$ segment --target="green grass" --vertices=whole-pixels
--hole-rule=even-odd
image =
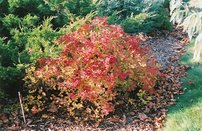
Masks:
[[[176,96],[177,101],[176,105],[169,107],[169,109],[165,124],[163,130],[166,131],[202,131],[202,60],[198,63],[193,63],[192,59],[193,55],[193,42],[187,46],[187,52],[181,58],[181,63],[190,65],[191,67],[192,68],[187,71],[187,75],[186,77],[182,79],[183,85],[184,93],[185,94]]]

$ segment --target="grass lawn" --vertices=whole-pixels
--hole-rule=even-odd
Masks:
[[[193,50],[194,43],[193,42],[187,46],[187,52],[181,58],[181,63],[184,64],[188,64],[191,66],[191,70],[190,68],[187,73],[187,77],[182,79],[183,84],[184,94],[182,95],[176,96],[177,101],[176,105],[171,106],[169,109],[167,117],[163,131],[202,131],[202,60],[198,63],[194,63],[192,62]]]

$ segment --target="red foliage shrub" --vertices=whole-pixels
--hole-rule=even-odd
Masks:
[[[91,114],[95,114],[94,118],[102,117],[108,114],[114,110],[114,106],[113,102],[120,91],[126,93],[137,88],[142,88],[150,93],[154,93],[154,88],[155,82],[159,73],[155,60],[148,54],[148,50],[139,46],[139,42],[135,36],[131,36],[123,32],[120,26],[114,25],[108,25],[105,18],[97,18],[86,23],[78,30],[63,36],[57,42],[65,47],[57,58],[41,59],[38,60],[38,67],[31,72],[32,76],[28,75],[26,76],[25,80],[29,81],[29,86],[36,90],[36,86],[40,87],[46,94],[51,91],[55,90],[60,93],[50,93],[51,101],[62,107],[68,107],[68,112],[71,116],[75,116],[77,109],[83,110],[83,113],[90,112]],[[88,106],[90,102],[93,106],[92,107]],[[43,84],[35,84],[40,82]],[[35,82],[32,82],[34,77]]]

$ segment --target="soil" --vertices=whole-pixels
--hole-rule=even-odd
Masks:
[[[163,78],[157,82],[156,92],[152,100],[148,103],[135,109],[127,109],[114,116],[107,118],[101,123],[99,125],[84,125],[76,124],[66,120],[61,116],[65,116],[65,114],[51,115],[45,113],[41,119],[36,116],[31,116],[26,113],[26,124],[24,124],[20,110],[14,112],[8,113],[0,113],[0,130],[32,130],[30,129],[38,130],[73,130],[77,131],[98,130],[115,130],[119,131],[154,130],[160,130],[162,127],[166,117],[167,107],[176,103],[174,95],[183,93],[181,86],[180,78],[184,77],[186,71],[189,67],[186,65],[181,65],[178,60],[185,50],[184,51],[184,47],[188,42],[187,37],[179,30],[174,30],[173,32],[169,32],[163,31],[159,32],[155,32],[146,36],[141,34],[140,33],[139,37],[142,41],[142,46],[150,48],[153,55],[157,60],[160,66],[160,69],[163,75]],[[5,103],[8,101],[4,100],[0,100],[0,107],[3,108]]]

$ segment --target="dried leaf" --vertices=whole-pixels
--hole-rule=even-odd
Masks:
[[[138,113],[138,118],[143,121],[144,121],[149,118],[148,117],[148,116],[143,113]]]
[[[38,112],[38,107],[37,106],[33,106],[31,110],[32,114],[37,114]]]
[[[51,103],[49,107],[48,111],[54,113],[58,111],[57,106],[53,103]]]
[[[8,115],[4,114],[3,113],[0,117],[0,120],[4,123],[8,123],[9,122]]]
[[[193,85],[195,83],[191,80],[190,80],[187,82],[191,85]]]
[[[134,112],[130,112],[130,115],[134,116],[136,113]]]
[[[111,122],[118,123],[120,120],[121,119],[117,116],[116,116],[112,118],[108,118],[108,121]]]

